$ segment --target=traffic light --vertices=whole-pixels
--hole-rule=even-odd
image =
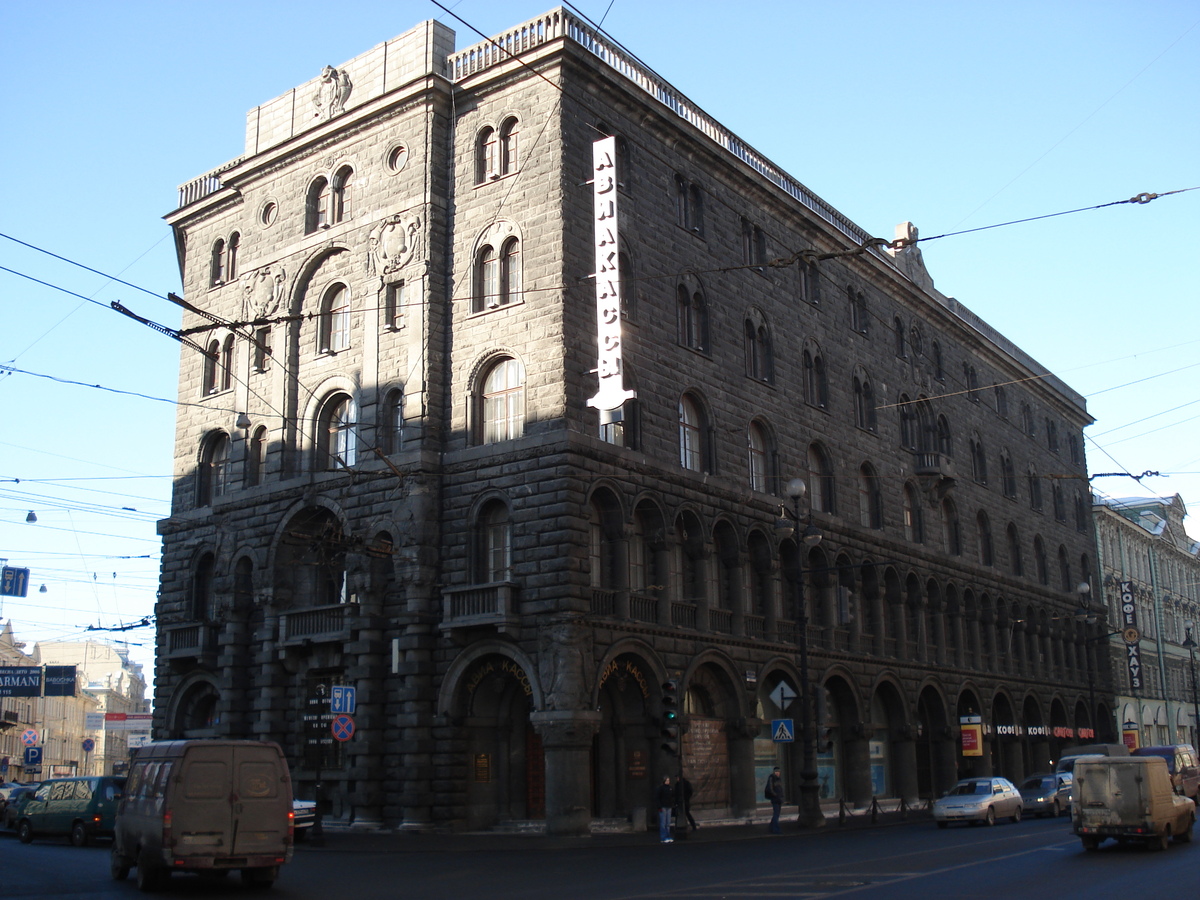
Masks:
[[[660,747],[670,755],[676,757],[680,757],[680,736],[678,699],[679,689],[678,681],[672,679],[662,684],[662,726],[661,733],[663,740]]]

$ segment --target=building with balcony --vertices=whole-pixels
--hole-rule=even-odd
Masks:
[[[811,655],[822,797],[865,806],[873,797],[928,798],[963,774],[1035,772],[1113,715],[1106,680],[1089,665],[1087,626],[1076,616],[1078,583],[1094,581],[1095,553],[1081,430],[1091,421],[1082,398],[961,303],[935,289],[908,222],[891,242],[877,241],[601,32],[560,8],[461,51],[449,27],[429,21],[248,112],[245,154],[184,185],[168,221],[175,232],[185,293],[172,515],[159,524],[164,543],[154,704],[156,737],[249,736],[282,743],[300,792],[352,824],[441,829],[543,819],[552,833],[585,832],[596,819],[632,819],[664,772],[688,771],[700,816],[752,812],[774,764],[794,786],[800,755],[772,741],[771,720],[796,715],[799,645]],[[681,683],[682,761],[660,749],[661,684]],[[802,516],[822,532],[819,546],[801,545],[787,526],[785,484],[798,475],[809,484]],[[355,687],[354,737],[340,742],[331,735],[334,687]]]

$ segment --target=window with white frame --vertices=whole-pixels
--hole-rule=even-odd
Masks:
[[[357,446],[357,408],[353,399],[346,394],[338,394],[328,401],[318,424],[319,456],[318,464],[322,469],[339,469],[352,467],[356,464]]]
[[[476,583],[496,583],[510,580],[512,563],[512,533],[508,507],[502,500],[495,499],[483,504],[478,513],[476,527],[474,570]]]
[[[494,362],[486,371],[481,382],[479,399],[480,403],[481,442],[487,444],[519,438],[523,433],[525,412],[524,368],[519,361],[510,357],[505,357]]]
[[[321,301],[318,328],[318,350],[323,353],[336,353],[350,348],[351,335],[351,313],[349,292],[345,285],[339,283],[331,286],[327,289]]]

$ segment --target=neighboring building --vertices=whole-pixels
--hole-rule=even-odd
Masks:
[[[24,771],[24,746],[20,737],[37,722],[35,706],[37,701],[33,698],[4,696],[0,694],[0,760],[8,759],[8,771],[0,775],[0,780],[17,781],[29,780]],[[32,666],[36,664],[30,656],[24,652],[25,643],[15,639],[11,620],[5,620],[0,631],[0,666]]]
[[[118,722],[123,722],[123,716],[130,714],[145,714],[150,711],[145,697],[146,685],[141,665],[130,660],[128,651],[95,641],[63,641],[59,642],[40,642],[35,647],[35,654],[44,665],[76,665],[82,692],[94,700],[94,712],[106,715],[109,727],[97,730],[85,729],[86,733],[95,743],[94,751],[81,755],[86,771],[82,767],[79,774],[122,774],[127,770],[130,756],[130,739],[137,733],[113,727],[113,714],[119,714]]]
[[[1196,720],[1197,693],[1194,678],[1194,650],[1185,642],[1200,639],[1200,606],[1197,601],[1200,578],[1200,545],[1185,533],[1183,520],[1188,512],[1179,494],[1169,497],[1111,499],[1093,498],[1103,589],[1103,618],[1096,626],[1096,640],[1109,651],[1118,691],[1114,725],[1133,746],[1197,743]],[[1125,632],[1132,625],[1137,630],[1133,663]]]
[[[550,832],[574,833],[649,805],[657,778],[679,764],[660,749],[661,683],[681,682],[684,756],[699,812],[746,815],[761,802],[763,778],[778,763],[795,789],[800,750],[772,742],[771,720],[797,715],[797,593],[805,583],[823,796],[865,806],[874,797],[930,797],[965,773],[1036,771],[1112,717],[1106,658],[1092,674],[1075,591],[1096,565],[1081,429],[1090,421],[1083,399],[961,304],[935,290],[915,244],[885,248],[599,32],[561,8],[458,53],[448,27],[430,21],[249,112],[245,155],[183,186],[172,214],[186,299],[172,516],[159,524],[164,543],[155,688],[155,737],[254,736],[283,744],[301,796],[321,788],[329,814],[360,824],[458,828],[545,817]],[[612,169],[593,161],[593,143],[612,134],[620,223],[596,239],[594,191],[610,190]],[[781,521],[792,476],[810,485],[801,513],[824,533],[805,553]],[[333,740],[330,697],[337,685],[357,688],[353,739]]]

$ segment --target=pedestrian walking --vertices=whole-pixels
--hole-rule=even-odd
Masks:
[[[699,827],[692,815],[690,806],[693,794],[693,787],[689,780],[681,773],[677,780],[676,787],[676,809],[680,817],[685,817],[692,830],[696,831]]]
[[[675,790],[672,786],[670,776],[666,775],[656,791],[656,805],[658,809],[659,821],[659,833],[660,843],[673,843],[671,828],[672,824],[672,814],[675,803]]]
[[[771,802],[773,813],[769,828],[770,833],[777,834],[782,833],[779,820],[783,801],[783,793],[781,771],[778,766],[773,769],[772,774],[768,777],[764,793],[766,798]]]

